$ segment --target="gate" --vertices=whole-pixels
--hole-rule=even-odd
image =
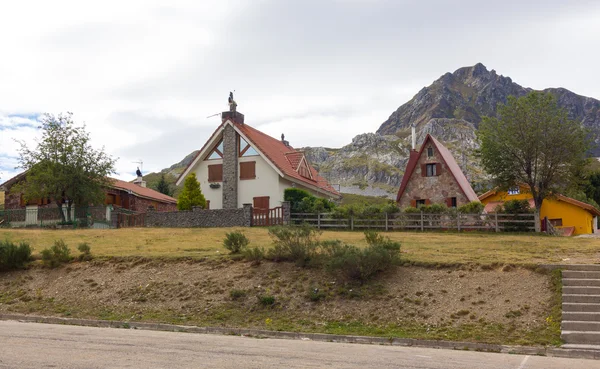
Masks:
[[[266,226],[283,225],[283,211],[282,207],[278,207],[270,209],[252,208],[252,226]]]
[[[145,223],[146,213],[135,213],[129,214],[120,212],[115,215],[117,215],[117,225],[116,223],[117,228],[140,227],[144,227]]]

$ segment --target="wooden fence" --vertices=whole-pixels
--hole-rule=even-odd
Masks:
[[[252,208],[252,226],[267,226],[282,225],[284,224],[283,217],[283,211],[282,207],[278,207],[270,209]]]
[[[363,229],[376,229],[388,231],[393,230],[415,230],[422,231],[434,229],[441,230],[455,230],[459,231],[478,230],[499,232],[504,231],[535,231],[536,216],[530,213],[524,214],[509,214],[493,213],[471,214],[441,214],[419,213],[380,214],[376,217],[366,219],[352,216],[348,218],[335,218],[332,213],[291,213],[291,224],[299,224],[306,223],[321,229],[348,229],[352,230]]]
[[[117,218],[117,225],[116,223],[117,228],[143,227],[145,227],[146,213],[128,213],[120,212],[116,214]]]

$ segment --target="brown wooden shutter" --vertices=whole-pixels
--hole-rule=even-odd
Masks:
[[[270,203],[270,197],[268,196],[263,196],[261,197],[254,197],[253,200],[253,207],[259,209],[269,209]]]
[[[439,176],[441,174],[441,170],[442,168],[441,163],[437,163],[435,164],[436,166],[436,176]]]
[[[210,200],[206,200],[206,209],[210,209]]]
[[[411,200],[411,207],[416,207],[416,200]]]
[[[446,204],[448,208],[452,207],[452,198],[450,197],[448,198],[446,198]]]
[[[426,170],[426,164],[422,164],[421,167],[421,174],[424,178],[427,175]]]
[[[252,162],[240,162],[240,179],[254,179],[256,178],[255,167],[256,162],[254,161],[250,161]]]
[[[215,165],[209,165],[208,168],[208,181],[211,182],[221,182],[223,179],[223,165],[221,164],[217,164]]]
[[[431,203],[430,199],[426,199],[425,201],[425,205],[430,205]]]

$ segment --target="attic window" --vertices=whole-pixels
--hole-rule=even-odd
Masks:
[[[520,188],[517,186],[516,186],[508,189],[508,195],[516,195],[520,194]]]
[[[303,158],[300,163],[299,168],[298,166],[297,172],[303,177],[308,179],[312,179],[312,176],[311,171],[305,159]]]
[[[436,164],[427,164],[426,167],[426,176],[429,177],[436,176]]]
[[[222,159],[223,157],[223,141],[221,140],[217,145],[211,152],[207,157],[205,160]]]
[[[255,156],[259,155],[255,149],[244,139],[240,136],[239,137],[239,146],[238,144],[239,150],[239,156],[242,157]]]
[[[434,153],[434,151],[432,147],[428,147],[427,150],[427,156],[429,157],[433,157]]]

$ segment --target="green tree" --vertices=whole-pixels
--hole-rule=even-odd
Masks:
[[[498,105],[498,118],[484,117],[477,133],[481,145],[479,153],[484,167],[488,173],[495,177],[496,185],[505,188],[521,183],[527,184],[530,188],[538,213],[545,198],[556,192],[564,192],[576,178],[577,174],[586,163],[586,151],[588,144],[585,130],[579,122],[568,119],[566,111],[559,108],[554,95],[538,92],[532,92],[519,98],[509,95],[507,105]]]
[[[155,189],[159,192],[168,196],[173,196],[174,191],[168,182],[166,181],[164,173],[161,173],[161,176],[158,183],[157,184]]]
[[[76,126],[72,118],[72,113],[55,115],[45,114],[41,120],[42,136],[35,149],[29,149],[25,143],[20,140],[19,165],[27,171],[26,179],[13,188],[15,192],[22,192],[26,201],[41,198],[50,198],[57,204],[62,221],[71,221],[71,212],[72,206],[85,206],[103,203],[105,197],[104,188],[111,184],[111,180],[108,176],[114,172],[115,159],[105,153],[104,149],[94,150],[90,144],[90,137],[84,126]]]
[[[201,191],[200,184],[197,179],[195,173],[191,173],[185,180],[183,189],[178,198],[177,206],[178,210],[192,210],[192,206],[201,206],[202,208],[206,208],[206,201],[204,196]]]

